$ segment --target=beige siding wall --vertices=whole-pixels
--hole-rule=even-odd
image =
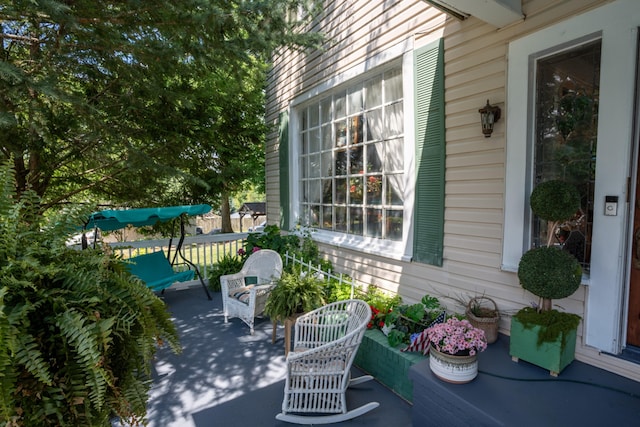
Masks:
[[[594,0],[559,1],[555,0],[523,0],[525,20],[500,29],[473,18],[460,22],[450,17],[443,22],[441,13],[419,0],[385,1],[384,0],[326,1],[326,17],[314,27],[328,36],[324,51],[305,54],[286,52],[277,57],[271,74],[268,95],[268,120],[274,122],[279,112],[286,109],[293,98],[320,83],[409,37],[414,37],[415,49],[433,40],[429,32],[443,30],[445,44],[446,157],[444,264],[441,268],[415,263],[406,263],[328,246],[320,247],[337,270],[349,274],[364,283],[373,284],[401,294],[406,302],[418,301],[425,293],[437,296],[452,309],[463,311],[450,297],[485,294],[491,296],[505,312],[513,312],[533,301],[535,297],[522,291],[515,273],[500,270],[503,232],[505,173],[505,114],[507,55],[509,41],[539,30],[561,20],[609,2]],[[267,186],[268,218],[273,219],[279,216],[279,180],[276,133],[269,138],[267,153]],[[492,138],[484,138],[480,131],[478,110],[488,99],[503,108],[503,118],[498,122]],[[605,359],[596,352],[578,344],[577,358],[640,379],[640,374],[631,372],[627,365]],[[561,302],[563,309],[583,315],[586,291],[582,288],[571,297]],[[510,319],[503,316],[501,330],[507,333]]]

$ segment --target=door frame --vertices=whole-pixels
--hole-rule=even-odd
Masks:
[[[532,180],[528,163],[531,158],[534,106],[533,85],[522,85],[522,79],[532,79],[531,67],[536,58],[563,47],[568,48],[594,38],[601,38],[602,46],[599,119],[598,126],[598,155],[596,161],[596,179],[594,195],[591,270],[590,276],[584,278],[584,312],[580,313],[578,308],[572,309],[583,316],[582,343],[616,355],[622,348],[621,336],[626,318],[625,306],[628,244],[627,231],[629,214],[628,179],[631,172],[629,157],[633,147],[634,125],[633,113],[636,93],[628,87],[636,82],[636,57],[640,20],[636,0],[619,0],[557,23],[510,43],[509,52],[507,95],[507,156],[505,186],[505,216],[502,270],[517,271],[518,261],[528,245],[530,235],[527,199]],[[605,196],[618,196],[618,216],[604,216]]]

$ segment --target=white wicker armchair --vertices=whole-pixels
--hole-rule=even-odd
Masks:
[[[349,386],[372,380],[371,376],[366,375],[354,379],[350,379],[350,370],[367,325],[371,318],[371,309],[366,302],[359,300],[346,300],[329,304],[299,317],[296,322],[294,336],[294,351],[289,353],[286,360],[287,368],[282,412],[276,416],[277,420],[301,424],[328,424],[347,420],[363,414],[379,406],[379,402],[371,402],[348,412],[346,402],[346,391]]]
[[[221,289],[225,324],[231,316],[239,318],[249,326],[251,334],[254,335],[254,319],[263,313],[268,294],[282,274],[283,264],[280,255],[274,250],[264,249],[251,254],[245,262],[240,272],[220,277]]]

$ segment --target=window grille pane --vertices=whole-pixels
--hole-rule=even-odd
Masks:
[[[363,209],[359,207],[351,207],[349,210],[349,233],[357,235],[363,235]]]
[[[383,179],[382,175],[370,175],[366,177],[366,184],[367,190],[366,195],[366,203],[370,205],[379,205],[382,203],[383,185]]]
[[[333,152],[329,151],[327,152],[323,152],[321,156],[322,165],[321,170],[321,176],[325,177],[329,177],[333,176],[333,158],[332,153]]]
[[[314,203],[318,203],[318,205],[321,201],[321,180],[319,179],[314,179],[309,181],[309,202]]]
[[[347,185],[347,180],[344,178],[339,178],[335,180],[336,191],[335,194],[335,204],[347,204],[347,194],[349,189]]]
[[[317,154],[313,154],[309,155],[309,165],[308,176],[311,177],[319,177],[321,173],[320,166],[320,153],[315,153]]]
[[[345,119],[335,123],[335,134],[336,132],[335,141],[336,141],[335,146],[338,147],[342,147],[346,145],[347,139],[347,123]]]
[[[332,214],[332,207],[330,206],[323,206],[322,211],[322,228],[325,229],[331,230],[333,225]]]
[[[361,204],[363,201],[363,177],[353,177],[349,179],[349,204]]]
[[[404,139],[395,139],[388,142],[387,141],[386,148],[385,164],[384,168],[387,173],[393,173],[402,172],[404,168]]]
[[[384,157],[384,144],[379,142],[379,143],[370,144],[366,145],[366,151],[367,163],[366,172],[370,173],[373,172],[382,172],[382,160]]]
[[[369,237],[382,237],[382,226],[383,222],[382,217],[382,209],[377,209],[367,208],[367,226],[365,235]]]
[[[349,90],[348,101],[348,106],[347,111],[348,115],[351,115],[359,113],[363,110],[363,106],[362,89],[361,87],[357,87]]]
[[[335,156],[335,175],[337,176],[346,175],[347,171],[347,150],[339,150],[341,151],[336,151]]]
[[[335,231],[346,232],[347,230],[347,218],[346,211],[347,213],[346,207],[338,206],[335,209]]]
[[[346,93],[347,92],[343,91],[338,93],[334,96],[334,119],[340,119],[346,116]]]
[[[363,139],[363,115],[352,117],[349,121],[349,140],[350,144],[357,144],[362,143]]]
[[[359,146],[355,147],[351,147],[349,150],[350,170],[349,168],[351,174],[362,174],[364,166],[363,163],[363,146]]]
[[[390,105],[385,108],[385,133],[387,137],[400,136],[403,132],[403,108],[402,103],[396,103],[391,105]]]
[[[378,109],[367,112],[366,117],[366,121],[367,141],[376,141],[384,139],[383,138],[382,109],[378,107]]]
[[[370,109],[375,108],[381,106],[382,102],[382,76],[378,76],[365,82],[364,88],[365,92],[365,101],[364,106],[366,109]]]
[[[319,126],[320,122],[319,111],[319,106],[320,105],[316,104],[315,105],[311,105],[309,108],[309,127],[311,128]]]
[[[331,179],[323,179],[322,182],[322,203],[325,204],[331,204],[333,201],[333,180]]]
[[[398,206],[402,206],[404,202],[404,176],[400,174],[386,176],[386,197],[385,204],[390,205]]]
[[[397,101],[402,99],[403,95],[402,75],[401,70],[396,70],[385,73],[385,102],[390,102]]]
[[[319,151],[320,151],[320,132],[318,128],[310,130],[309,135],[309,153],[315,153]]]
[[[323,150],[329,150],[333,148],[333,141],[332,128],[331,124],[327,124],[329,125],[323,125],[321,129],[322,149]]]
[[[324,124],[330,123],[332,118],[331,115],[331,101],[332,103],[331,97],[326,97],[328,98],[323,99],[320,104],[321,114],[321,123]]]
[[[312,227],[318,227],[320,223],[320,206],[316,205],[312,205],[311,207],[310,205],[310,215],[308,224]]]
[[[386,238],[391,240],[398,241],[402,241],[403,217],[403,212],[396,210],[386,210],[386,217],[387,218],[386,225]]]

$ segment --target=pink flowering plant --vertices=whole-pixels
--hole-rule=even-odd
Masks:
[[[462,320],[452,317],[445,322],[434,325],[426,330],[428,340],[435,349],[441,352],[453,355],[475,355],[476,353],[484,351],[487,347],[487,343],[484,331],[478,328],[473,327],[469,321],[465,319]]]

